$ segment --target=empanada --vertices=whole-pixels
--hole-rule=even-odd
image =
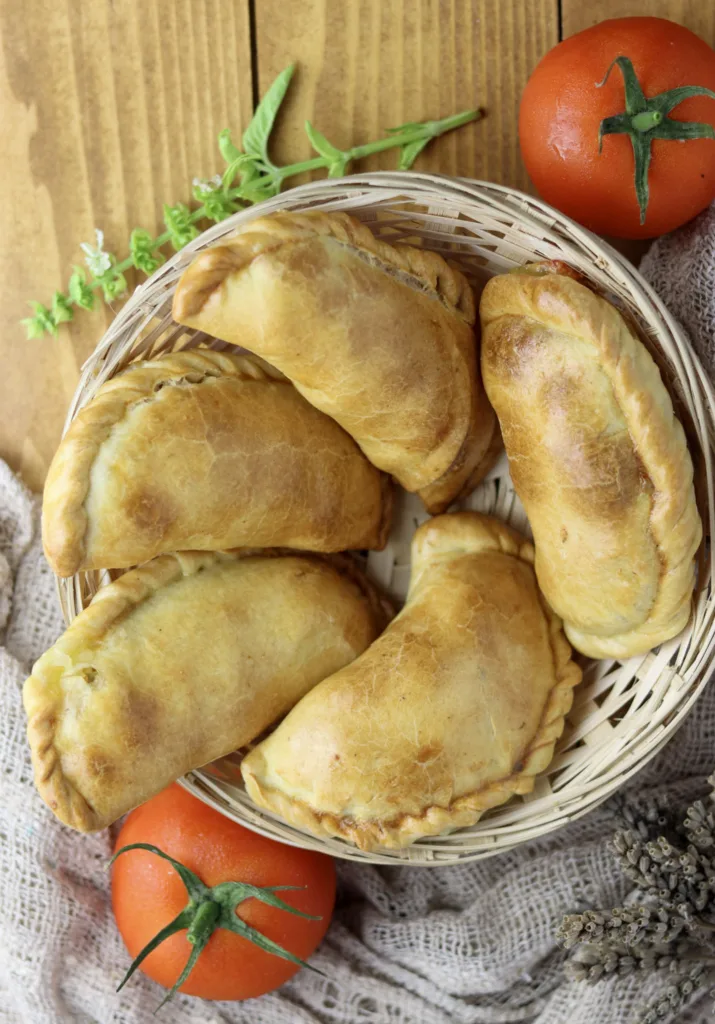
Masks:
[[[374,465],[391,474],[408,490],[419,492],[430,512],[443,510],[458,494],[469,491],[487,471],[500,444],[494,418],[481,386],[473,325],[475,318],[474,300],[468,281],[435,253],[376,239],[365,225],[343,213],[278,213],[254,221],[218,245],[199,254],[180,279],[174,295],[173,316],[179,322],[250,349],[284,372],[310,402],[345,427]]]
[[[335,422],[312,407],[283,376],[257,359],[197,348],[137,363],[105,384],[72,423],[52,462],[44,491],[43,536],[47,559],[58,574],[67,577],[82,568],[129,567],[164,552],[190,549],[213,550],[243,546],[283,546],[329,552],[353,548],[381,548],[390,525],[390,479],[376,471],[349,436]]]
[[[38,660],[23,690],[36,785],[43,799],[62,821],[81,831],[100,830],[186,772],[246,744],[287,711],[311,687],[355,658],[377,635],[387,619],[383,604],[349,557],[332,556],[206,553],[164,555],[104,586],[53,647]]]
[[[546,768],[572,702],[572,690],[581,677],[557,619],[539,594],[532,566],[534,549],[526,540],[496,519],[466,512],[429,519],[415,533],[412,550],[412,577],[405,607],[384,632],[357,660],[320,684],[301,700],[272,734],[251,751],[242,764],[243,777],[252,800],[318,835],[335,835],[365,848],[401,848],[419,838],[475,823],[484,811],[534,787],[534,776]]]
[[[485,384],[500,421],[514,486],[525,507],[535,537],[537,578],[544,595],[564,621],[567,637],[579,651],[596,658],[624,658],[642,653],[679,633],[689,620],[695,575],[694,558],[702,533],[693,487],[693,468],[683,432],[655,362],[615,308],[562,264],[545,264],[493,278],[486,286],[480,305],[483,331],[482,366]]]

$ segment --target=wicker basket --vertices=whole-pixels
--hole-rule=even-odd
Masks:
[[[239,213],[206,232],[159,269],[128,301],[86,364],[68,415],[67,424],[105,381],[135,359],[201,344],[229,347],[176,324],[171,317],[172,292],[179,277],[196,252],[216,242],[238,226],[272,210],[316,208],[347,211],[369,223],[376,233],[391,240],[416,241],[447,256],[469,276],[478,293],[487,277],[535,259],[561,259],[582,272],[629,316],[658,362],[688,432],[700,486],[699,499],[707,533],[712,536],[715,504],[711,441],[715,433],[715,398],[711,385],[679,326],[635,269],[605,243],[538,200],[506,188],[485,183],[410,173],[378,173],[309,184]],[[643,766],[676,731],[708,679],[715,643],[715,599],[712,592],[712,551],[702,560],[694,615],[684,634],[653,652],[624,662],[589,662],[549,772],[537,779],[534,791],[486,814],[477,825],[441,837],[422,840],[407,850],[366,854],[337,839],[318,839],[253,806],[242,788],[237,755],[192,773],[182,782],[198,797],[252,829],[279,840],[363,862],[432,865],[454,863],[492,855],[557,828],[594,807]],[[369,554],[367,571],[397,598],[405,594],[409,575],[409,544],[415,525],[427,516],[414,496],[401,493],[396,521],[387,550]],[[505,458],[463,506],[493,513],[528,533],[528,522],[509,480]],[[59,582],[60,599],[68,622],[85,605],[110,574],[90,572]]]

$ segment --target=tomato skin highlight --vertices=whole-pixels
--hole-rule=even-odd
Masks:
[[[642,226],[634,184],[634,159],[630,139],[625,135],[605,135],[601,155],[598,151],[598,128],[603,118],[625,112],[624,80],[617,68],[612,69],[606,84],[597,89],[612,61],[619,56],[630,57],[646,98],[686,84],[715,89],[715,50],[683,26],[651,16],[607,20],[565,40],[552,49],[537,66],[523,92],[519,115],[519,137],[524,164],[539,194],[553,206],[597,233],[626,238],[650,238],[670,231],[694,217],[715,199],[715,140],[699,139],[682,142],[654,139],[649,176],[650,198],[645,222]],[[715,99],[694,96],[674,107],[669,116],[676,120],[715,123]]]
[[[174,784],[127,816],[117,839],[115,851],[134,842],[152,843],[197,874],[208,887],[229,881],[244,881],[258,886],[295,885],[307,888],[279,893],[286,902],[307,913],[321,916],[321,920],[311,921],[268,906],[253,898],[240,904],[238,912],[243,920],[302,959],[308,958],[321,941],[330,923],[335,901],[336,875],[333,859],[320,853],[285,846],[243,828]],[[112,906],[117,924],[131,959],[188,904],[188,894],[172,865],[148,851],[132,850],[119,857],[112,867]],[[297,965],[262,950],[240,936],[221,928],[213,934],[180,992],[214,1000],[240,1000],[259,996],[280,986],[298,971]],[[144,960],[139,969],[164,987],[171,988],[185,965],[191,950],[184,930],[168,938]]]

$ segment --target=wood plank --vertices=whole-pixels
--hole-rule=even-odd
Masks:
[[[564,38],[606,19],[630,16],[650,16],[666,18],[684,25],[707,41],[711,46],[715,46],[715,4],[710,0],[600,0],[593,4],[584,3],[583,0],[562,0],[562,33]]]
[[[519,97],[529,74],[542,55],[558,41],[557,0],[420,0],[301,0],[290,5],[291,16],[286,16],[286,0],[256,0],[256,17],[259,83],[262,92],[281,69],[297,59],[298,69],[280,121],[272,154],[282,164],[313,156],[302,126],[307,118],[339,147],[346,148],[381,136],[386,128],[410,121],[439,117],[481,105],[488,111],[485,120],[433,143],[418,159],[415,168],[471,176],[528,188],[528,181],[519,156],[516,123]],[[391,169],[397,164],[394,151],[364,161],[359,169]]]
[[[133,226],[160,231],[162,203],[190,200],[192,176],[214,174],[222,165],[215,140],[221,127],[241,130],[251,112],[251,67],[248,0],[116,0],[112,3],[79,3],[69,0],[0,0],[0,105],[5,153],[0,172],[3,200],[0,210],[0,347],[0,453],[34,489],[40,487],[58,439],[81,363],[90,353],[112,315],[110,311],[80,312],[72,326],[62,328],[60,338],[26,341],[18,320],[28,314],[27,300],[50,300],[55,288],[64,288],[73,264],[82,262],[79,241],[93,241],[95,226],[104,230],[107,247],[124,258]]]

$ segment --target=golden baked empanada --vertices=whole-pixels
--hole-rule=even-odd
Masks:
[[[481,385],[473,326],[475,315],[473,296],[467,280],[435,253],[376,239],[365,225],[343,213],[278,213],[254,221],[218,245],[199,254],[180,279],[174,297],[173,316],[179,322],[250,349],[284,372],[308,401],[345,427],[374,465],[394,476],[407,490],[418,492],[431,512],[442,510],[458,495],[471,489],[489,468],[499,442],[494,416]]]
[[[103,385],[72,423],[51,464],[44,492],[43,537],[47,560],[60,576],[70,576],[81,568],[129,567],[166,551],[276,546],[332,552],[353,548],[382,548],[390,522],[390,480],[372,467],[349,436],[335,422],[312,407],[283,376],[255,359],[197,348],[137,363]]]
[[[572,660],[560,623],[539,594],[532,566],[533,548],[525,539],[495,519],[467,512],[430,519],[416,531],[412,551],[412,577],[405,607],[384,632],[357,660],[320,684],[301,700],[272,734],[249,753],[241,765],[247,790],[255,802],[320,835],[336,835],[365,848],[406,846],[418,838],[475,823],[483,811],[533,787],[534,776],[548,766],[582,672]]]
[[[349,558],[300,555],[246,555],[193,552],[161,556],[101,589],[52,648],[39,659],[23,689],[36,786],[44,800],[62,821],[83,832],[101,829],[191,769],[223,756],[253,739],[319,681],[351,661],[377,636],[385,621],[385,608]]]
[[[535,537],[537,578],[544,595],[564,621],[567,637],[578,650],[595,658],[623,658],[642,653],[681,632],[690,616],[695,574],[694,558],[702,532],[693,489],[693,468],[683,431],[654,360],[613,306],[579,281],[574,272],[560,264],[545,264],[493,278],[486,286],[481,303],[483,377],[503,433],[514,486],[525,507]]]

